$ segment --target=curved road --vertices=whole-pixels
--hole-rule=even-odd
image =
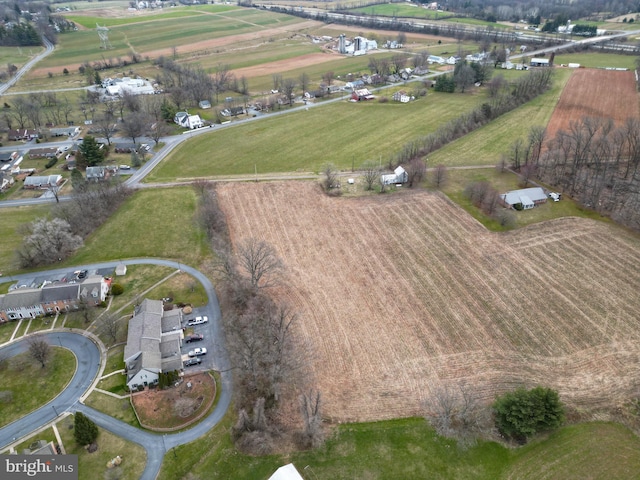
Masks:
[[[43,36],[42,39],[45,47],[45,51],[37,55],[20,68],[13,77],[6,82],[0,85],[0,95],[4,94],[7,90],[11,87],[25,74],[38,62],[54,51],[54,45],[50,41]]]
[[[160,435],[136,428],[82,404],[80,398],[90,391],[99,374],[101,349],[105,347],[82,334],[65,331],[54,331],[42,334],[52,344],[58,344],[73,351],[78,359],[78,370],[67,388],[55,399],[44,406],[19,420],[0,429],[0,447],[5,447],[21,437],[50,422],[64,411],[80,411],[87,415],[98,425],[114,434],[140,445],[146,450],[147,462],[141,480],[152,480],[156,478],[160,470],[164,456],[169,449],[195,440],[205,434],[221,420],[231,403],[232,381],[228,356],[224,343],[219,304],[213,286],[207,277],[198,270],[177,262],[159,259],[143,258],[126,260],[119,262],[107,262],[45,271],[54,275],[77,269],[92,269],[113,268],[120,263],[127,265],[149,264],[166,266],[179,269],[193,276],[203,285],[209,300],[204,309],[210,320],[207,326],[209,335],[217,341],[211,352],[215,370],[221,371],[221,380],[222,386],[218,402],[211,414],[187,430],[171,434]],[[0,348],[0,359],[25,351],[28,347],[24,339]],[[0,278],[0,282],[17,281],[34,277],[32,273],[4,278]]]

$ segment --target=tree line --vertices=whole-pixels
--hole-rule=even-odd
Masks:
[[[630,117],[617,127],[611,118],[585,118],[571,121],[567,129],[559,130],[553,138],[547,138],[543,127],[532,127],[527,140],[518,139],[511,146],[506,156],[512,167],[527,180],[533,176],[555,187],[584,205],[612,218],[623,225],[640,230],[640,118]]]
[[[293,330],[298,320],[298,313],[290,306],[272,297],[274,288],[282,286],[283,263],[273,246],[255,237],[249,237],[239,241],[233,251],[224,213],[219,206],[215,185],[200,180],[193,183],[199,197],[198,221],[206,232],[218,260],[213,264],[213,274],[218,280],[218,292],[222,308],[227,348],[230,355],[234,381],[234,402],[238,410],[238,417],[232,433],[238,447],[244,451],[260,454],[272,453],[285,437],[293,438],[302,449],[319,445],[323,439],[321,411],[321,395],[304,378],[305,348],[293,341]],[[298,402],[299,419],[282,418],[290,412],[291,402]]]

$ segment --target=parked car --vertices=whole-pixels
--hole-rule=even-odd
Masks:
[[[197,357],[202,355],[206,355],[207,351],[207,349],[205,348],[196,348],[196,349],[189,351],[188,356],[191,357]]]
[[[206,316],[198,316],[188,321],[188,325],[191,326],[207,323],[208,321],[208,317]]]
[[[188,343],[194,342],[203,340],[203,335],[201,334],[193,334],[191,335],[190,335],[185,338],[185,342]]]
[[[119,166],[119,169],[122,170],[128,170],[132,168],[128,165],[123,164]]]
[[[198,357],[194,357],[196,358],[190,358],[184,362],[184,365],[185,367],[197,365],[201,363],[201,359]]]

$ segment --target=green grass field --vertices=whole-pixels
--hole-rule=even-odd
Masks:
[[[196,15],[193,10],[178,10],[161,15],[136,18],[137,22],[131,23],[127,22],[109,27],[109,41],[113,48],[107,51],[101,49],[101,44],[95,29],[95,22],[103,24],[103,19],[86,18],[88,30],[81,30],[60,35],[59,48],[39,64],[39,69],[54,66],[62,66],[110,58],[127,57],[133,51],[143,56],[148,52],[164,48],[171,48],[235,34],[247,33],[263,29],[293,25],[302,21],[295,17],[253,9],[235,8],[224,12],[198,10]],[[188,14],[176,20],[176,15],[181,15],[181,11]]]
[[[635,69],[635,61],[637,57],[630,55],[615,55],[604,53],[591,52],[587,53],[572,53],[568,54],[562,53],[557,54],[554,60],[554,65],[573,63],[578,63],[582,66],[590,68],[602,68],[606,67],[623,68],[627,68],[631,70]]]
[[[292,462],[306,478],[321,478],[342,479],[365,478],[371,480],[394,478],[419,478],[491,480],[502,479],[534,480],[559,478],[568,479],[601,478],[636,479],[640,460],[640,439],[622,425],[608,423],[588,423],[565,427],[548,437],[535,440],[530,444],[517,449],[510,449],[493,442],[480,442],[476,445],[465,449],[458,446],[455,441],[439,437],[422,419],[414,418],[364,424],[352,424],[337,426],[323,448],[308,452],[298,452],[284,456],[277,455],[258,457],[243,455],[234,449],[227,432],[232,423],[232,415],[227,415],[222,423],[197,442],[176,448],[177,457],[167,455],[159,478],[163,480],[185,478],[189,475],[216,479],[237,478],[261,480],[268,477],[281,465]],[[610,461],[617,463],[607,470]]]
[[[0,372],[2,379],[1,392],[11,392],[11,398],[6,400],[0,400],[0,426],[6,425],[45,405],[62,391],[71,379],[76,369],[76,357],[72,352],[64,348],[52,347],[49,358],[44,368],[28,352],[0,361]]]
[[[496,165],[502,153],[507,153],[510,145],[519,137],[526,140],[529,130],[532,126],[546,126],[558,101],[561,92],[572,73],[572,69],[557,69],[555,75],[553,87],[547,92],[517,109],[502,116],[485,126],[453,142],[429,155],[428,160],[429,167],[441,164],[449,166],[474,165]],[[494,74],[499,74],[501,70],[497,70]]]
[[[85,241],[85,246],[66,262],[67,266],[100,261],[140,257],[153,257],[179,260],[195,266],[210,255],[204,232],[198,228],[194,228],[194,214],[196,206],[196,195],[193,189],[186,187],[181,188],[161,189],[138,191],[110,218]]]
[[[37,207],[27,207],[3,208],[1,213],[2,219],[2,248],[0,248],[0,270],[5,276],[10,274],[13,271],[17,271],[19,267],[16,260],[15,251],[20,246],[22,238],[20,231],[20,226],[30,222],[40,217],[44,217],[48,215],[50,206],[39,206]],[[4,199],[1,195],[0,199]]]
[[[451,13],[421,8],[415,4],[387,3],[382,3],[384,4],[373,5],[365,7],[351,9],[348,13],[359,13],[367,15],[384,16],[412,18],[427,19],[432,20],[443,19],[452,16]]]
[[[276,117],[236,127],[222,129],[214,133],[191,140],[160,164],[148,178],[148,182],[159,182],[177,179],[245,174],[253,174],[256,168],[259,174],[273,172],[319,172],[323,164],[332,163],[342,170],[358,167],[367,160],[380,160],[384,165],[403,143],[417,136],[435,130],[440,123],[449,120],[470,109],[481,100],[482,96],[431,93],[411,104],[369,102],[365,103],[342,102]]]

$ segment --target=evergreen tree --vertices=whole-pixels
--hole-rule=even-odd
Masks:
[[[104,155],[103,151],[93,136],[86,136],[78,148],[78,152],[76,159],[77,165],[83,167],[94,166],[102,162]]]
[[[74,429],[74,438],[79,445],[86,445],[94,443],[98,435],[98,429],[95,423],[87,417],[82,412],[78,412],[75,414]]]
[[[536,387],[530,390],[520,388],[512,392],[508,392],[497,398],[493,405],[496,425],[501,432],[506,436],[520,440],[525,440],[529,437],[539,432],[554,429],[560,426],[564,420],[564,409],[557,392],[548,388]]]

